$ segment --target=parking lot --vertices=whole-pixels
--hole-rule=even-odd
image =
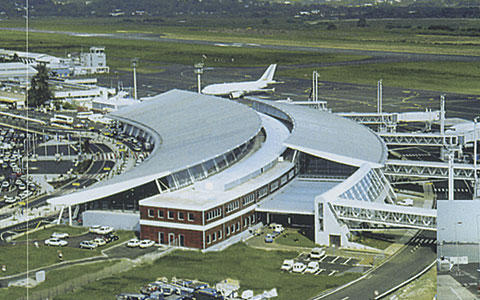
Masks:
[[[313,261],[318,262],[319,270],[312,274],[305,274],[307,275],[323,275],[332,276],[342,274],[348,272],[362,273],[370,269],[370,266],[364,266],[358,265],[359,260],[354,258],[348,257],[344,257],[333,255],[325,255],[319,259],[311,259],[308,253],[303,253],[293,260],[296,262],[300,262],[306,265]],[[305,270],[300,273],[304,274],[306,273]]]

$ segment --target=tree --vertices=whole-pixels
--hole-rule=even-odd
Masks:
[[[52,93],[49,88],[48,79],[48,72],[46,66],[40,63],[37,67],[37,75],[33,76],[31,82],[31,86],[28,93],[28,105],[32,107],[38,107],[44,104],[44,103],[52,98]]]

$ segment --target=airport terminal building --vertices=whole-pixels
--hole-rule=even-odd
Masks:
[[[122,213],[131,212],[128,220],[139,223],[141,238],[148,238],[162,244],[206,249],[231,238],[260,222],[267,223],[273,222],[313,228],[316,243],[349,246],[349,233],[344,219],[338,218],[332,205],[369,205],[375,203],[386,205],[393,203],[393,191],[381,170],[387,158],[387,149],[383,141],[371,130],[350,120],[325,112],[291,104],[245,98],[240,102],[179,90],[171,90],[142,103],[121,109],[108,115],[117,121],[118,129],[128,135],[141,138],[153,145],[153,151],[144,162],[131,170],[79,192],[50,199],[49,204],[59,207],[78,206],[82,212],[118,212],[117,222],[123,220]]]

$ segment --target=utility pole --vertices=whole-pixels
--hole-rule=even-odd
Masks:
[[[477,124],[480,117],[478,116],[474,118],[474,128],[473,126],[474,135],[473,133],[474,139],[474,184],[474,188],[473,199],[476,200],[478,196],[478,191],[477,193],[478,187],[477,167],[477,137],[478,139],[477,132]]]
[[[319,75],[317,71],[313,71],[312,84],[312,101],[317,102],[318,100],[318,79]]]
[[[134,100],[137,100],[137,86],[136,73],[136,69],[138,61],[137,57],[132,60],[133,70],[134,91],[133,92]]]

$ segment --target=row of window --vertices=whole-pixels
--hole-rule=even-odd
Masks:
[[[219,217],[222,216],[222,210],[221,208],[217,208],[217,209],[212,210],[208,212],[207,211],[206,217],[206,221],[210,221],[211,220]]]
[[[293,178],[295,174],[295,170],[293,167],[288,173],[284,174],[281,178],[274,181],[264,186],[249,194],[242,197],[241,202],[243,208],[251,203],[264,197],[270,193],[278,189],[279,187],[284,185],[288,180]],[[240,200],[235,200],[225,205],[225,215],[236,210],[240,209]],[[222,208],[220,207],[206,213],[206,218],[207,222],[222,216]]]
[[[170,211],[167,211],[167,219],[171,220],[175,220],[175,216],[177,220],[185,220],[185,213],[181,211],[179,211],[176,213],[173,211],[168,210]],[[165,219],[165,214],[164,210],[158,210],[157,213],[157,217],[161,219]],[[188,211],[187,216],[188,221],[192,222],[195,221],[195,217],[193,213],[189,212]],[[147,214],[149,218],[153,218],[155,217],[154,212],[155,214],[155,209],[148,209]]]
[[[227,237],[236,232],[240,232],[241,230],[241,224],[242,223],[238,222],[225,227],[225,236]],[[222,230],[220,230],[207,235],[206,236],[206,243],[207,245],[222,239]],[[244,228],[246,228],[254,224],[255,222],[255,215],[253,214],[249,216],[244,218],[244,225],[243,223]]]

